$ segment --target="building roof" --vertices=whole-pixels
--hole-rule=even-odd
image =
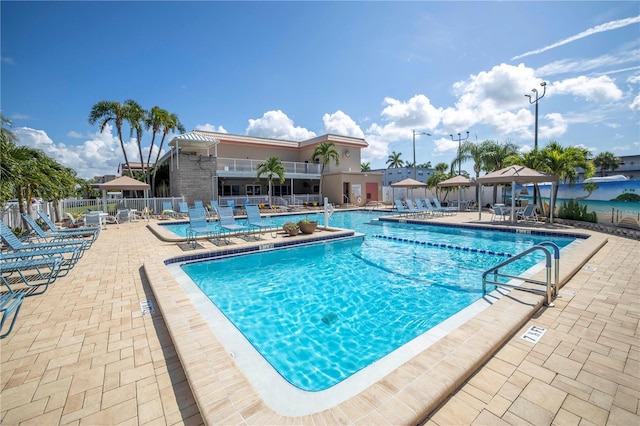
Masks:
[[[191,146],[195,148],[204,149],[208,147],[207,143],[234,143],[250,145],[272,146],[282,148],[293,148],[297,149],[317,145],[324,142],[333,142],[337,144],[354,146],[355,147],[365,148],[369,145],[364,139],[338,135],[328,134],[301,141],[294,141],[245,135],[237,135],[233,134],[200,130],[194,130],[194,131],[174,137],[168,145],[172,146],[176,145],[174,141],[178,141],[181,148],[186,147],[184,142],[192,142]]]

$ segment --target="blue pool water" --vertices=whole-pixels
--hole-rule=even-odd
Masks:
[[[364,212],[335,213],[330,222],[332,226],[351,228],[363,233],[366,237],[341,241],[184,264],[182,268],[208,297],[275,369],[290,383],[304,390],[317,391],[327,389],[420,335],[482,297],[481,275],[484,270],[542,241],[549,241],[550,237],[531,235],[382,222],[374,220],[379,216]],[[539,258],[512,265],[512,273],[521,273],[537,262]],[[553,238],[561,248],[570,243],[573,238]],[[444,247],[438,244],[476,249],[467,251]],[[498,254],[480,253],[484,248]],[[389,238],[403,238],[408,241],[398,241]]]

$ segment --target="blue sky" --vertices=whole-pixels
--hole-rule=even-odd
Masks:
[[[86,178],[116,173],[122,154],[113,128],[102,134],[86,120],[92,107],[97,101],[133,99],[149,110],[154,104],[178,115],[187,130],[200,129],[299,140],[327,133],[364,137],[371,146],[362,152],[362,161],[382,169],[391,151],[401,152],[404,161],[413,161],[412,129],[433,135],[416,137],[416,162],[452,162],[458,146],[457,133],[470,131],[470,141],[512,141],[526,151],[533,147],[534,108],[524,95],[547,81],[546,94],[539,102],[539,146],[555,140],[565,146],[584,146],[595,154],[608,150],[617,155],[640,155],[640,3],[607,1],[537,2],[157,2],[21,2],[1,1],[1,112],[12,121],[21,144],[37,147]],[[129,161],[138,161],[137,147],[126,132]],[[152,136],[144,135],[143,146],[148,147]],[[463,168],[471,172],[472,164],[463,164]]]

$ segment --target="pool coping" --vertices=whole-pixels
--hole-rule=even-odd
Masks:
[[[468,321],[359,394],[333,407],[315,414],[295,418],[305,422],[312,422],[315,416],[337,419],[343,423],[378,422],[382,419],[395,419],[394,423],[415,424],[423,420],[484,363],[542,307],[543,297],[532,293],[514,290]],[[292,418],[277,413],[265,403],[242,373],[166,266],[166,262],[189,255],[150,259],[144,263],[144,270],[163,316],[205,424],[234,423],[278,424],[289,422]],[[560,273],[560,286],[567,282],[607,241],[606,235],[588,232],[574,232],[589,237],[562,254]],[[299,243],[318,241],[316,236],[306,236]],[[552,234],[567,234],[562,231],[545,230]],[[472,225],[494,231],[492,226]],[[543,278],[545,271],[541,271],[533,278]],[[348,231],[336,230],[334,236]],[[225,247],[209,251],[215,253]]]

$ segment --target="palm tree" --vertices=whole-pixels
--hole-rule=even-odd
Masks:
[[[12,198],[12,181],[18,172],[19,162],[15,159],[13,154],[16,148],[17,136],[9,127],[11,127],[11,121],[0,112],[0,179],[3,183],[0,186],[0,203]]]
[[[607,151],[599,154],[593,159],[594,166],[601,169],[601,176],[605,176],[607,170],[615,171],[619,167],[620,163],[620,159],[616,157],[613,153]]]
[[[434,192],[439,199],[437,188],[437,184],[456,175],[455,174],[447,163],[442,162],[435,165],[435,173],[429,176],[426,182],[427,188]]]
[[[152,194],[155,194],[155,186],[156,176],[158,168],[158,163],[162,150],[166,137],[170,133],[174,133],[176,130],[182,133],[185,133],[185,128],[179,120],[178,116],[173,113],[167,113],[166,116],[162,116],[163,120],[161,126],[163,134],[154,165],[151,187],[152,189]]]
[[[267,158],[264,162],[260,163],[257,168],[257,181],[263,176],[261,175],[266,175],[268,182],[268,195],[269,205],[272,205],[272,185],[273,181],[276,176],[278,177],[281,184],[285,182],[285,168],[281,161],[278,157],[273,156]]]
[[[312,154],[311,159],[315,163],[319,158],[322,164],[321,171],[321,178],[320,182],[319,191],[320,200],[323,200],[322,193],[322,189],[325,167],[327,165],[329,165],[332,160],[335,161],[336,166],[339,165],[340,155],[336,149],[335,151],[335,144],[332,142],[324,142],[318,145],[317,145]]]
[[[430,162],[420,164],[416,167],[421,168],[428,169],[432,168],[431,162],[429,161]]]
[[[540,153],[540,158],[542,165],[542,171],[557,176],[553,193],[551,196],[550,204],[555,206],[558,192],[558,185],[560,182],[573,184],[578,176],[576,168],[582,168],[584,171],[584,176],[588,178],[594,174],[595,168],[593,164],[589,159],[590,154],[588,150],[583,148],[573,147],[572,146],[565,148],[555,141],[551,141],[548,145],[543,148]]]
[[[151,130],[152,134],[152,138],[151,143],[148,154],[146,164],[146,183],[150,184],[151,178],[150,172],[151,172],[150,164],[150,160],[155,143],[155,139],[157,134],[160,130],[163,125],[168,119],[169,112],[157,106],[153,106],[149,112],[145,120],[145,126],[146,130]]]
[[[90,125],[99,124],[100,132],[103,132],[107,124],[111,122],[115,125],[125,162],[125,166],[129,172],[130,176],[133,176],[130,167],[127,154],[122,136],[122,125],[125,118],[124,106],[116,101],[98,101],[92,108],[88,120]]]
[[[398,168],[403,167],[404,163],[404,161],[399,157],[401,157],[401,153],[396,153],[395,151],[391,151],[393,152],[388,156],[386,163],[388,166],[388,168]]]
[[[479,176],[481,171],[485,170],[487,166],[485,166],[487,154],[491,150],[492,146],[491,141],[487,140],[479,144],[475,144],[469,141],[463,143],[460,150],[460,159],[462,162],[471,160],[473,163],[473,167],[476,181]],[[479,186],[476,186],[476,200],[479,200]]]
[[[506,159],[514,155],[518,154],[518,146],[510,141],[501,144],[493,141],[485,141],[486,145],[482,149],[487,151],[483,157],[484,160],[485,170],[490,172],[499,170],[507,166]],[[495,204],[497,199],[497,185],[494,185],[493,190],[493,204]]]
[[[130,126],[130,135],[132,138],[134,130],[135,130],[140,162],[143,174],[144,174],[144,161],[142,151],[142,139],[143,131],[148,113],[138,103],[131,99],[124,102],[124,117]],[[133,172],[130,176],[133,177]]]
[[[365,163],[361,163],[361,170],[362,172],[366,172],[371,171],[371,167],[369,162]]]

